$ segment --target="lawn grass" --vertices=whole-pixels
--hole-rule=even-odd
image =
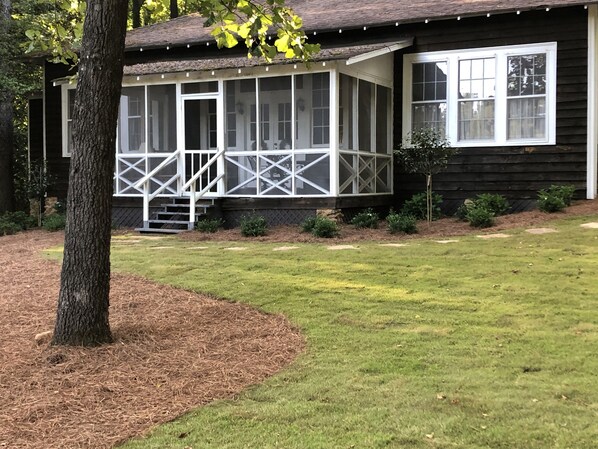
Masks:
[[[385,247],[373,242],[358,243],[358,250],[328,251],[325,244],[296,244],[300,249],[287,252],[274,252],[275,243],[200,243],[208,249],[188,249],[195,245],[175,238],[127,245],[115,242],[112,261],[116,270],[140,274],[157,281],[249,304],[271,313],[283,313],[303,330],[309,344],[306,352],[290,368],[232,400],[219,401],[158,428],[146,438],[128,442],[121,448],[298,448],[539,448],[596,448],[598,436],[598,230],[579,228],[580,223],[598,220],[598,216],[560,220],[550,224],[560,232],[535,236],[520,230],[509,231],[511,238],[491,240],[460,236],[458,243],[440,244],[430,240],[412,240],[407,247]],[[246,251],[225,251],[230,246],[246,247]]]

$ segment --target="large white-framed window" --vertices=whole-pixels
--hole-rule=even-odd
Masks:
[[[453,145],[463,147],[488,146],[547,145],[556,144],[556,90],[557,42],[546,43],[411,54],[404,56],[403,91],[403,135],[418,129],[430,127],[439,130]]]
[[[61,86],[61,100],[64,107],[62,107],[62,157],[70,157],[71,155],[73,144],[73,115],[75,98],[76,86],[73,84],[65,84]]]

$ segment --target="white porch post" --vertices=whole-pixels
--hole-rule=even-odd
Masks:
[[[339,140],[338,131],[339,127],[338,123],[339,119],[339,94],[338,90],[339,86],[339,73],[336,67],[330,73],[330,85],[329,89],[330,93],[330,129],[329,133],[330,147],[330,195],[336,197],[339,195],[339,160],[340,156],[339,149]]]
[[[185,148],[185,138],[184,134],[185,130],[184,117],[184,103],[182,99],[182,87],[180,82],[176,82],[176,133],[177,149],[180,153],[177,165],[177,172],[180,176],[177,187],[177,195],[183,196],[182,187],[185,183],[184,175],[185,173],[184,167],[185,161],[184,146]]]
[[[587,191],[586,198],[591,199],[596,198],[597,192],[598,165],[597,161],[598,133],[598,64],[596,52],[598,51],[598,5],[588,5],[588,67],[587,108]]]
[[[224,79],[218,79],[218,89],[217,110],[216,114],[217,118],[217,151],[219,151],[226,148],[227,143],[225,137],[225,122],[226,120],[224,102],[225,102],[224,83]],[[217,159],[217,176],[221,174],[225,174],[225,152]],[[223,196],[225,193],[225,176],[217,183],[217,193],[219,197]]]

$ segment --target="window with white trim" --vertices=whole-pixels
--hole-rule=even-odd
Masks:
[[[62,96],[62,101],[65,106],[62,109],[62,132],[63,139],[62,150],[63,157],[70,157],[71,155],[73,144],[73,115],[76,89],[74,85],[63,85],[61,94]]]
[[[554,144],[556,139],[556,43],[538,44],[404,55],[404,75],[403,134],[422,128],[433,128],[439,130],[455,146],[486,146],[540,144]]]

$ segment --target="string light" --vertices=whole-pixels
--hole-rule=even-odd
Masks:
[[[429,19],[425,19],[425,24],[428,24],[429,23]]]

